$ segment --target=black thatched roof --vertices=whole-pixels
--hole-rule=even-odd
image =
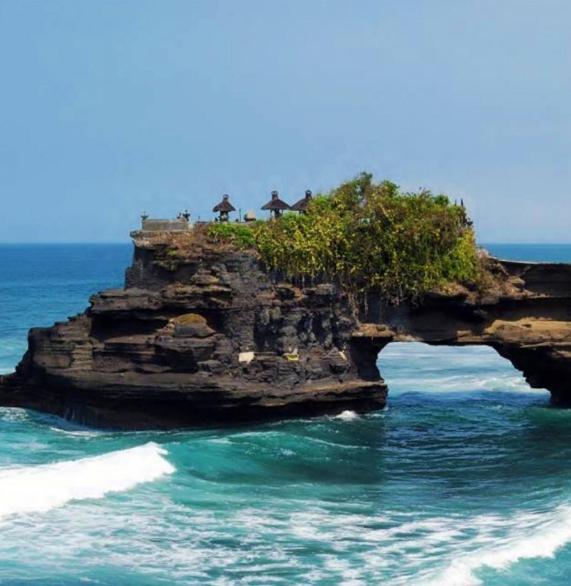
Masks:
[[[229,195],[225,194],[223,197],[222,201],[216,205],[213,209],[213,212],[229,212],[236,211],[232,204],[230,203],[229,199]]]
[[[306,211],[307,209],[308,204],[312,197],[312,193],[310,190],[306,190],[304,198],[303,198],[291,206],[291,210],[301,212]]]
[[[277,191],[272,191],[272,197],[270,201],[265,204],[260,208],[263,210],[278,210],[280,211],[285,210],[289,210],[290,206],[285,202],[280,199]]]

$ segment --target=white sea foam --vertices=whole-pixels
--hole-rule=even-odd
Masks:
[[[390,513],[386,518],[363,515],[343,515],[342,519],[319,510],[291,515],[291,531],[296,537],[330,544],[334,549],[339,546],[339,555],[344,555],[346,545],[358,541],[372,546],[355,561],[364,584],[379,578],[379,573],[392,576],[390,582],[394,586],[408,586],[412,583],[433,586],[478,586],[482,584],[477,574],[485,568],[506,572],[512,564],[527,558],[551,558],[562,547],[571,541],[571,505],[561,505],[548,512],[522,512],[512,516],[486,515],[471,517],[435,517],[418,520],[402,517],[398,524],[387,527],[381,525],[390,522]],[[444,563],[437,569],[422,569],[427,565],[443,559]]]
[[[29,413],[27,410],[19,408],[7,408],[3,407],[5,408],[0,408],[0,421],[18,422],[23,421],[27,421],[29,418]]]
[[[508,360],[501,357],[492,348],[475,346],[463,347],[430,346],[420,343],[395,343],[390,345],[379,356],[378,365],[390,388],[391,396],[412,391],[419,391],[425,393],[435,393],[495,391],[525,393],[532,393],[540,397],[541,391],[529,387],[522,374],[513,367]]]
[[[82,429],[65,429],[58,427],[50,426],[49,429],[57,433],[70,436],[80,437],[87,438],[92,437],[96,437],[101,436],[103,432],[98,431],[94,430]]]
[[[476,586],[483,583],[476,575],[477,570],[488,568],[496,570],[505,570],[518,561],[529,558],[551,558],[563,546],[571,541],[571,506],[560,506],[548,513],[528,513],[518,515],[508,521],[498,522],[498,518],[483,517],[474,519],[471,525],[479,529],[480,537],[487,536],[480,540],[486,543],[465,554],[458,553],[448,567],[433,580],[432,584],[446,584],[450,586]],[[503,537],[494,537],[494,529],[508,523],[507,535]]]
[[[336,416],[335,419],[338,419],[344,421],[352,421],[356,420],[360,418],[358,414],[355,412],[351,410],[345,410]]]
[[[472,375],[461,375],[436,378],[427,377],[409,377],[387,378],[391,392],[391,396],[412,391],[433,394],[456,392],[472,392],[493,391],[525,393],[541,396],[544,391],[533,389],[528,385],[523,377],[517,374],[511,375],[483,376],[476,374]]]
[[[174,468],[164,457],[166,451],[156,444],[149,443],[141,446],[86,458],[43,465],[0,470],[0,518],[21,513],[44,512],[74,500],[101,498],[108,493],[126,491],[141,483],[155,480],[164,475],[174,472]]]

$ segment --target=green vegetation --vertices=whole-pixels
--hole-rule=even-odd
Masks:
[[[362,174],[325,195],[316,196],[310,203],[306,215],[290,213],[277,220],[252,224],[213,224],[209,229],[210,237],[229,240],[241,247],[255,247],[263,260],[270,268],[283,271],[288,277],[333,277],[356,293],[379,287],[388,299],[394,302],[418,297],[429,289],[449,283],[467,283],[476,281],[480,271],[474,234],[463,207],[450,202],[446,196],[434,195],[425,190],[415,193],[401,193],[397,185],[388,181],[374,183],[370,174]]]
[[[209,225],[208,230],[208,236],[215,242],[221,242],[225,241],[230,242],[236,245],[240,248],[250,248],[255,247],[256,243],[255,232],[252,225],[237,223],[214,223]]]

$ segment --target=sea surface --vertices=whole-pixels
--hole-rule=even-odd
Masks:
[[[451,348],[402,343],[390,345],[380,354],[379,365],[391,391],[388,409],[362,417],[348,411],[338,416],[229,429],[191,431],[120,433],[81,428],[57,418],[19,409],[0,409],[0,585],[238,585],[518,585],[568,585],[571,581],[571,412],[549,408],[547,391],[531,390],[513,366],[486,347]],[[12,371],[25,349],[28,327],[53,323],[83,310],[90,294],[104,288],[120,286],[131,255],[131,245],[0,245],[0,372]],[[571,245],[488,245],[494,254],[515,259],[571,262]]]

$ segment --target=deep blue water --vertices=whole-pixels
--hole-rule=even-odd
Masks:
[[[0,409],[0,584],[71,585],[85,582],[104,585],[215,584],[335,585],[407,584],[568,585],[571,565],[571,412],[550,409],[546,392],[529,389],[517,371],[488,348],[438,348],[412,343],[388,345],[378,362],[390,388],[390,404],[386,411],[359,417],[353,414],[227,430],[150,433],[109,433],[78,428],[59,419],[17,409]],[[0,245],[0,372],[11,371],[26,348],[26,330],[33,325],[47,325],[83,310],[91,293],[103,288],[120,285],[131,254],[130,245]],[[531,260],[571,261],[571,246],[488,246],[498,256]]]
[[[525,245],[517,244],[484,244],[483,246],[493,253],[496,257],[509,260],[522,260],[534,262],[571,262],[571,244],[529,244]]]

